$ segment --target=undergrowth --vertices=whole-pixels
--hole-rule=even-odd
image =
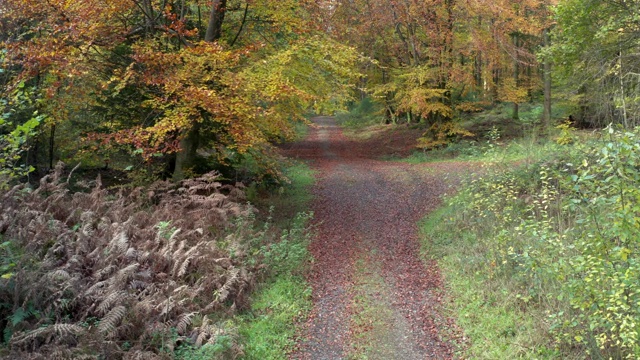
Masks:
[[[514,139],[505,140],[499,128],[494,126],[479,140],[462,140],[458,142],[449,143],[442,147],[427,151],[416,151],[410,156],[401,160],[405,162],[414,163],[418,163],[455,160],[484,162],[488,161],[495,165],[499,165],[512,162],[525,162],[534,161],[557,151],[562,147],[555,141],[551,141],[543,137],[539,136],[534,132],[529,132],[527,136]]]
[[[598,140],[559,147],[534,161],[513,166],[513,162],[486,169],[483,174],[470,179],[459,194],[447,200],[447,206],[427,217],[423,224],[425,253],[438,259],[451,289],[452,307],[469,340],[469,346],[460,350],[465,358],[609,359],[634,359],[640,356],[639,332],[640,328],[640,219],[637,215],[640,211],[640,130],[629,132],[608,129]]]
[[[290,183],[273,192],[263,193],[260,198],[257,193],[252,197],[263,205],[270,204],[272,220],[279,228],[290,229],[281,232],[279,241],[259,249],[264,256],[265,265],[272,270],[271,275],[261,281],[261,285],[252,297],[251,307],[240,319],[239,331],[243,338],[245,359],[265,360],[276,359],[288,359],[287,354],[293,350],[298,332],[298,323],[306,318],[311,308],[311,290],[304,276],[311,260],[307,248],[312,233],[308,227],[313,214],[308,213],[309,203],[312,197],[309,187],[314,183],[314,174],[308,166],[298,163],[289,167],[284,171]]]
[[[335,115],[337,123],[344,127],[349,129],[360,128],[371,125],[384,123],[384,118],[382,106],[374,101],[369,97],[366,97],[360,101],[356,102],[349,107],[348,112],[339,113]]]
[[[252,309],[250,296],[257,282],[283,275],[296,277],[306,259],[306,223],[310,215],[300,215],[289,230],[277,230],[271,222],[258,224],[255,219],[255,208],[246,204],[242,185],[230,186],[217,182],[218,174],[212,173],[176,184],[161,181],[149,187],[114,193],[102,187],[99,179],[90,184],[78,183],[87,191],[74,193],[69,190],[70,174],[63,178],[63,165],[59,165],[54,173],[43,178],[36,190],[22,184],[0,194],[0,276],[0,323],[4,336],[4,346],[0,351],[0,355],[12,358],[33,358],[184,359],[237,358],[249,353],[239,315]],[[298,288],[307,291],[303,283]],[[295,296],[304,299],[306,294]]]

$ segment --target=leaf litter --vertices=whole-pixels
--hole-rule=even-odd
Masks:
[[[452,332],[442,326],[455,327],[450,319],[444,318],[439,308],[442,304],[443,282],[435,261],[426,261],[421,257],[417,224],[422,217],[440,205],[441,197],[457,183],[455,175],[468,171],[468,164],[457,162],[415,165],[404,163],[377,160],[390,141],[382,137],[376,138],[382,143],[355,141],[346,138],[332,117],[318,117],[313,120],[315,125],[305,140],[294,144],[284,153],[308,161],[318,172],[319,178],[314,190],[313,210],[318,233],[309,246],[315,262],[308,279],[312,287],[314,307],[304,327],[304,333],[298,347],[290,356],[294,359],[448,359],[453,357],[453,345],[443,339],[443,334]]]

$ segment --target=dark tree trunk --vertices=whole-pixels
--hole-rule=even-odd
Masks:
[[[199,125],[196,123],[187,133],[184,138],[180,141],[180,151],[176,155],[174,172],[173,173],[173,181],[179,181],[185,178],[184,171],[194,165],[199,145]]]
[[[221,37],[222,31],[222,26],[224,19],[226,11],[227,0],[214,0],[212,6],[210,14],[209,19],[207,30],[205,36],[205,42],[212,42],[217,41]]]
[[[234,38],[231,42],[229,46],[232,47],[235,43],[239,37],[243,29],[246,22],[249,8],[249,3],[247,3],[245,7],[244,12],[243,18],[239,29]]]
[[[55,138],[55,131],[56,129],[55,124],[52,124],[50,129],[49,150],[49,169],[53,169],[54,158]]]
[[[552,83],[551,74],[551,61],[548,57],[544,59],[543,71],[544,93],[544,100],[543,121],[544,131],[546,132],[549,130],[551,122],[551,112],[552,108],[551,93],[551,87]],[[545,47],[549,47],[550,45],[549,29],[545,29],[543,34]]]
[[[514,82],[516,89],[519,85],[519,75],[520,69],[518,56],[519,46],[519,37],[517,33],[513,34],[514,41],[514,45],[515,49],[514,56],[513,72]],[[519,105],[517,102],[513,102],[513,108],[512,119],[517,120],[519,119]]]
[[[200,133],[200,127],[198,123],[194,123],[186,132],[180,143],[180,151],[176,154],[175,165],[173,175],[173,181],[181,181],[185,176],[184,171],[194,164],[199,144]],[[226,10],[227,0],[214,0],[212,5],[205,37],[205,42],[212,42],[216,41],[221,37],[222,27]]]

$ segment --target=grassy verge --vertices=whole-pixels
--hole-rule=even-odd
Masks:
[[[558,150],[559,146],[556,142],[540,137],[533,132],[525,137],[503,141],[501,133],[495,128],[485,136],[485,140],[481,141],[471,141],[465,140],[455,143],[451,143],[445,147],[428,151],[416,151],[410,156],[400,160],[409,163],[417,163],[447,161],[453,160],[466,161],[491,162],[497,164],[504,163],[525,161],[534,162],[541,158],[547,154],[552,153]]]
[[[309,188],[314,182],[314,174],[308,166],[298,163],[288,168],[286,174],[291,183],[262,201],[271,204],[274,223],[280,228],[284,228],[277,243],[262,247],[261,251],[265,258],[265,264],[272,273],[253,295],[251,309],[242,318],[239,325],[239,332],[243,340],[245,359],[286,359],[288,353],[295,344],[296,326],[298,321],[305,318],[311,307],[311,291],[304,278],[304,272],[309,261],[307,247],[310,235],[307,224],[312,216],[306,213],[311,196]]]
[[[542,329],[549,327],[545,321],[546,315],[544,309],[538,308],[522,309],[521,302],[512,291],[513,284],[506,279],[493,276],[494,268],[486,256],[487,248],[476,238],[480,235],[466,228],[457,229],[454,225],[457,210],[456,206],[446,206],[431,214],[422,221],[420,225],[424,241],[424,250],[430,257],[437,258],[441,270],[446,280],[449,299],[449,310],[464,331],[467,341],[467,347],[457,349],[457,355],[463,358],[480,359],[505,359],[509,358],[528,359],[546,359],[559,358],[548,346],[548,341]]]
[[[280,276],[256,294],[250,315],[246,317],[240,328],[240,334],[245,338],[244,359],[286,359],[288,352],[295,346],[296,321],[305,317],[311,307],[310,298],[311,292],[302,276]]]
[[[538,155],[517,165],[501,163],[468,180],[459,194],[447,200],[445,207],[427,217],[422,223],[425,255],[438,259],[451,292],[451,310],[469,339],[469,347],[460,350],[462,358],[493,359],[497,358],[548,359],[630,359],[640,357],[640,286],[637,280],[640,276],[640,221],[637,216],[640,200],[637,182],[640,177],[640,131],[619,131],[610,128],[597,139],[557,148],[555,152],[531,152]]]

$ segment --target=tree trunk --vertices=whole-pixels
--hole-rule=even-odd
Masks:
[[[153,6],[151,0],[143,0],[141,5],[144,13],[145,21],[145,30],[147,34],[150,34],[154,32],[154,18],[155,16]]]
[[[55,124],[51,124],[50,130],[49,149],[49,170],[53,169],[54,159],[55,132],[56,130]]]
[[[545,134],[549,131],[551,123],[551,113],[552,109],[551,94],[551,86],[552,82],[551,73],[551,61],[548,56],[544,58],[543,71],[544,93],[543,125]],[[550,45],[549,29],[545,28],[543,34],[544,44],[547,49]]]
[[[486,81],[483,81],[483,61],[482,51],[476,51],[474,58],[474,78],[477,91],[482,91],[481,98],[486,100],[487,94],[486,84],[485,86]],[[478,17],[478,27],[482,26],[482,17]]]
[[[622,108],[623,121],[623,125],[625,129],[630,129],[629,125],[627,112],[626,97],[624,84],[623,77],[624,72],[623,71],[623,66],[622,59],[623,55],[622,50],[622,46],[620,45],[619,55],[618,59],[619,61],[618,65],[619,69],[619,77],[618,75],[620,89]]]
[[[180,152],[176,153],[175,166],[173,176],[173,181],[179,181],[184,179],[185,175],[185,170],[193,166],[194,164],[199,144],[199,125],[197,122],[187,133],[185,137],[180,142]]]
[[[519,84],[519,70],[520,72],[519,65],[518,55],[519,43],[519,37],[517,33],[513,34],[515,51],[514,55],[513,74],[515,87],[518,88]],[[517,102],[513,102],[513,107],[512,120],[519,120],[519,105]]]
[[[239,37],[243,29],[246,22],[249,8],[249,4],[248,1],[245,7],[242,21],[239,29],[234,38],[229,45],[230,47],[234,47],[233,46]]]
[[[216,41],[221,37],[222,31],[222,25],[226,11],[227,0],[214,0],[212,6],[210,14],[209,19],[207,30],[205,36],[205,42],[212,42]]]
[[[453,12],[454,0],[445,0],[445,4],[447,13],[447,19],[446,28],[447,32],[445,40],[446,41],[445,48],[446,49],[444,65],[445,67],[443,73],[442,83],[440,87],[442,89],[446,89],[450,81],[454,62],[453,44],[454,34],[454,23]],[[443,99],[444,104],[449,107],[453,107],[452,91],[445,91]],[[444,120],[451,120],[448,118]]]
[[[199,144],[199,134],[200,126],[196,122],[186,133],[180,143],[180,150],[176,155],[173,177],[173,181],[181,181],[185,176],[184,171],[194,164]],[[212,42],[216,41],[221,37],[222,25],[226,9],[227,0],[214,0],[212,6],[205,36],[205,42]]]

